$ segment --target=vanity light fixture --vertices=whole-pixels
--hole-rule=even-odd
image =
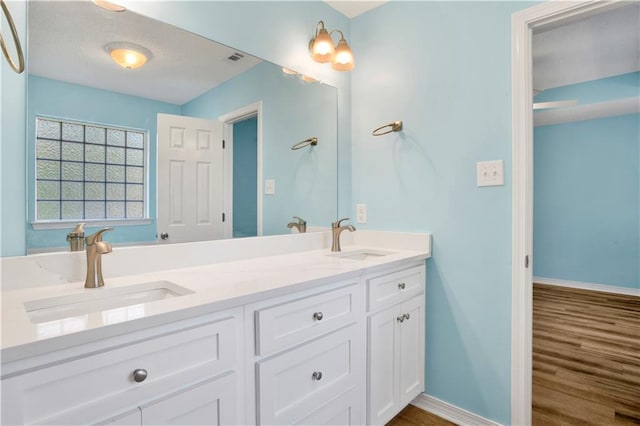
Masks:
[[[122,12],[126,10],[126,8],[117,4],[111,2],[106,0],[93,0],[94,3],[98,6],[109,11],[118,12]]]
[[[109,43],[105,48],[107,52],[116,63],[121,66],[128,69],[135,69],[144,65],[151,57],[151,52],[147,49],[141,46],[130,43],[121,42]]]
[[[310,41],[309,46],[310,54],[313,60],[320,63],[332,63],[332,69],[339,71],[351,71],[354,67],[354,58],[353,53],[347,43],[341,30],[333,30],[330,32],[326,29],[323,21],[318,21],[314,38]],[[336,47],[331,35],[336,32],[340,34],[340,39]]]

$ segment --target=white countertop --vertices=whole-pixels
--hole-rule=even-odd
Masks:
[[[193,293],[151,302],[35,324],[27,314],[24,303],[29,301],[90,292],[100,292],[103,288],[85,289],[82,281],[12,290],[2,292],[2,336],[1,341],[2,364],[9,362],[100,339],[108,335],[115,335],[138,330],[201,314],[239,306],[266,298],[279,296],[346,279],[351,279],[379,271],[391,265],[415,262],[430,257],[430,243],[422,248],[414,246],[409,250],[397,248],[402,244],[396,242],[391,247],[351,245],[343,248],[343,253],[365,249],[379,249],[391,251],[388,255],[358,260],[333,256],[328,249],[312,250],[296,253],[257,257],[241,260],[116,277],[105,278],[106,284],[104,288],[115,288],[156,281],[168,281],[189,290]]]

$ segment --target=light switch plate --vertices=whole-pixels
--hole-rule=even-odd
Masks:
[[[268,195],[272,195],[275,194],[275,180],[273,179],[266,179],[265,182],[264,189],[264,193]]]
[[[491,161],[477,162],[477,186],[481,187],[484,186],[497,186],[504,185],[504,179],[503,160],[495,160]]]

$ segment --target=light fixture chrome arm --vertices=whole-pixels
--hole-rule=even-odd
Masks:
[[[19,74],[23,72],[25,68],[24,57],[19,37],[11,14],[4,0],[0,0],[0,4],[10,28],[18,57],[18,65],[10,55],[2,35],[0,33],[0,46],[3,53],[9,64],[14,71]]]

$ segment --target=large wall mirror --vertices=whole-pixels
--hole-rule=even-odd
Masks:
[[[337,216],[337,89],[255,57],[172,26],[129,11],[110,12],[89,1],[29,1],[28,6],[27,109],[28,209],[27,246],[29,253],[67,248],[66,236],[78,222],[85,222],[86,233],[110,224],[116,229],[107,236],[110,242],[126,244],[179,242],[290,233],[296,227],[287,227],[295,215],[307,221],[307,231],[326,226]],[[117,65],[109,51],[133,45],[149,57],[142,67],[131,69]],[[292,151],[293,144],[312,138],[318,142]]]

